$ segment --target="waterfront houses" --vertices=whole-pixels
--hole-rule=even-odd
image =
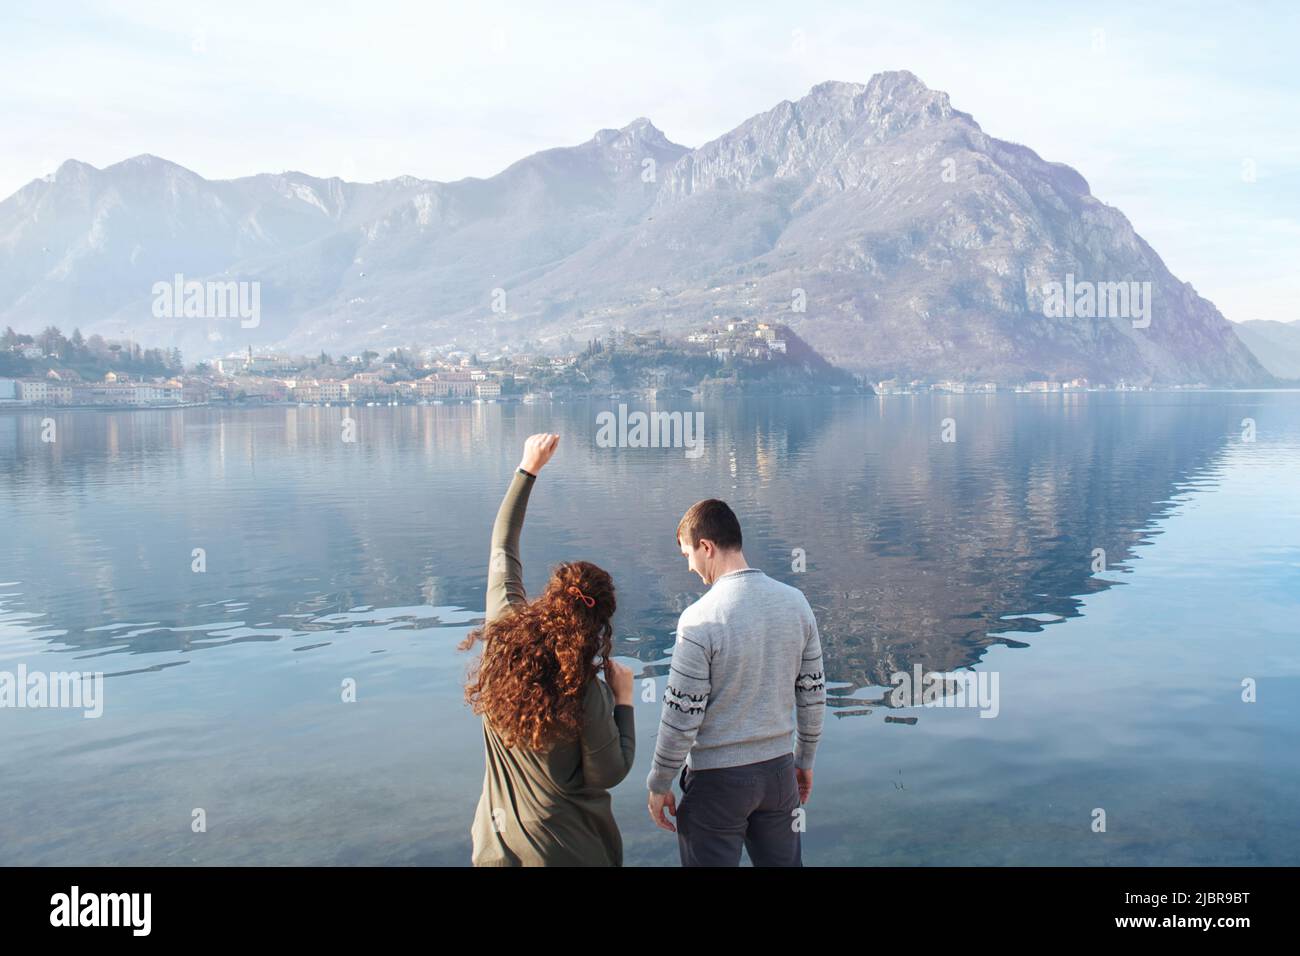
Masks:
[[[103,382],[91,383],[64,380],[52,372],[49,377],[41,379],[0,379],[0,404],[16,404],[32,406],[142,406],[179,404],[184,401],[184,386],[177,380],[134,382],[123,380],[111,372]]]

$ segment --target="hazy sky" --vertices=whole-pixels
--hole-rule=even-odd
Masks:
[[[490,175],[537,149],[583,142],[596,130],[647,116],[675,142],[696,147],[784,99],[797,99],[823,79],[864,82],[881,70],[909,69],[995,136],[1027,144],[1046,159],[1068,163],[1084,175],[1096,196],[1122,210],[1172,269],[1233,319],[1300,319],[1300,71],[1295,68],[1300,4],[1149,3],[1137,12],[1129,4],[963,3],[686,2],[682,3],[366,3],[123,0],[115,3],[16,0],[5,5],[0,38],[0,197],[73,157],[100,167],[148,151],[214,179],[289,169],[366,181],[406,174],[441,180]]]

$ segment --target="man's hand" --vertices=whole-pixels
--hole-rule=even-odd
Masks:
[[[676,832],[676,827],[663,816],[665,808],[673,817],[677,816],[677,811],[674,794],[670,791],[662,794],[649,791],[648,808],[650,816],[656,825],[671,832]]]
[[[810,797],[813,785],[813,771],[809,769],[796,768],[795,770],[799,793],[800,803],[806,803]]]
[[[539,433],[530,436],[526,441],[522,458],[519,467],[536,476],[550,459],[558,444],[560,435],[551,433]]]

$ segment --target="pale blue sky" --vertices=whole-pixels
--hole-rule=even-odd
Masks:
[[[0,196],[74,158],[102,166],[149,151],[213,179],[290,169],[370,181],[405,174],[441,180],[490,175],[533,151],[587,140],[594,131],[647,115],[674,141],[694,147],[828,78],[862,82],[883,69],[909,69],[1000,138],[1015,140],[1081,171],[1098,197],[1124,211],[1171,268],[1232,318],[1300,319],[1300,74],[1295,65],[1300,17],[1296,4],[1130,4],[958,3],[494,3],[331,3],[153,0],[54,3],[20,0],[6,5],[0,40]]]

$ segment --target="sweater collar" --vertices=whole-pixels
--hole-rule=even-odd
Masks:
[[[742,575],[757,573],[761,573],[760,569],[752,567],[748,567],[728,572],[714,580],[714,585],[728,579],[734,579]]]

